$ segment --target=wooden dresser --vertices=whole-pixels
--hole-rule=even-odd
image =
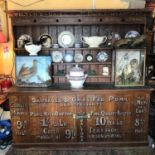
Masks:
[[[108,60],[104,62],[98,62],[94,60],[88,63],[84,58],[83,62],[78,63],[87,73],[91,70],[95,71],[95,75],[89,75],[82,89],[71,89],[65,75],[77,62],[59,62],[61,63],[52,62],[51,67],[51,79],[52,83],[50,87],[44,88],[34,88],[14,87],[10,89],[9,96],[11,116],[13,136],[13,147],[17,150],[26,148],[28,149],[32,148],[65,149],[84,150],[82,149],[99,150],[110,147],[143,147],[148,145],[147,137],[148,131],[148,123],[149,109],[151,89],[145,85],[145,81],[142,85],[136,86],[133,85],[120,87],[115,87],[115,67],[116,49],[108,43],[111,32],[117,32],[120,36],[124,37],[127,32],[131,30],[135,30],[141,34],[147,34],[147,21],[150,14],[149,10],[87,10],[37,11],[9,11],[12,22],[12,27],[14,39],[14,49],[16,56],[20,57],[25,56],[29,57],[24,48],[18,48],[17,43],[17,39],[23,34],[30,34],[35,41],[42,34],[50,34],[53,38],[53,44],[58,43],[58,36],[63,31],[69,31],[73,33],[75,37],[75,43],[81,42],[81,36],[99,36],[106,35],[108,38],[107,43],[102,46],[94,48],[90,48],[82,43],[82,47],[67,47],[69,48],[60,47],[56,49],[50,48],[43,49],[39,52],[39,56],[49,56],[56,50],[63,52],[63,54],[70,53],[72,54],[79,53],[85,57],[88,53],[95,57],[99,51],[105,51],[108,55]],[[102,70],[104,66],[109,67],[109,76],[102,76]],[[137,49],[145,50],[143,57],[144,59],[148,48],[147,44]],[[64,70],[64,75],[58,75],[57,72]],[[128,51],[130,47],[122,47],[124,51]],[[95,154],[104,154],[104,150]],[[50,154],[54,155],[59,154],[55,152]],[[143,73],[145,78],[145,67]],[[145,64],[145,59],[142,63]],[[145,152],[142,149],[141,153]]]

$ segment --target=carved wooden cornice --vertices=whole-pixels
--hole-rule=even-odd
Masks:
[[[149,10],[145,9],[141,9],[137,10],[133,9],[109,9],[107,10],[34,10],[24,11],[18,10],[8,11],[8,13],[12,20],[12,24],[15,25],[65,25],[85,25],[90,24],[88,25],[99,24],[146,24],[147,17],[149,16],[151,12]]]
[[[134,16],[144,16],[150,13],[151,12],[147,9],[115,9],[105,9],[103,10],[31,10],[27,11],[23,10],[16,10],[8,11],[8,13],[10,16],[11,17],[45,17],[65,15],[95,15],[110,16],[129,16],[127,15]]]

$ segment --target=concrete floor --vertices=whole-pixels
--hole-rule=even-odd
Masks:
[[[152,147],[153,151],[155,148],[155,143],[151,137],[149,136],[148,135],[149,147]],[[0,148],[0,155],[5,155],[7,151],[8,151],[11,146],[10,144],[6,149],[2,150]]]

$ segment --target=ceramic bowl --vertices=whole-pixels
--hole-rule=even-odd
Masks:
[[[126,33],[125,38],[134,38],[140,36],[139,32],[135,31],[136,30],[132,30],[130,31],[129,31]]]
[[[30,54],[28,55],[37,55],[37,53],[41,50],[42,46],[42,45],[33,44],[31,43],[26,43],[28,44],[24,44],[26,45],[24,46],[26,51]]]
[[[86,74],[83,78],[79,79],[70,79],[70,77],[68,77],[69,83],[71,84],[71,88],[76,88],[77,89],[82,88],[84,83],[87,76]]]
[[[107,36],[89,36],[91,37],[86,36],[82,36],[82,37],[81,41],[86,44],[89,45],[90,48],[94,48],[99,47],[99,45],[106,42],[107,40]]]

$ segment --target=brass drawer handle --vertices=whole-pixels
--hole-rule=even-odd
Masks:
[[[73,114],[73,119],[90,119],[93,113],[92,111],[91,113],[85,114],[87,115],[77,114]]]

